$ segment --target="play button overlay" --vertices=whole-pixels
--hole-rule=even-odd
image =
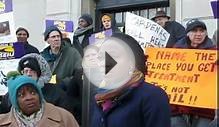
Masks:
[[[105,54],[105,76],[117,63],[106,51]]]
[[[82,64],[85,76],[92,84],[102,89],[112,90],[120,87],[126,83],[130,80],[134,70],[135,66],[135,60],[134,55],[130,47],[123,41],[119,39],[113,37],[109,37],[100,45],[101,44],[95,45],[90,45],[85,48],[84,53]]]

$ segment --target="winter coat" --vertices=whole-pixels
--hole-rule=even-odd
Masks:
[[[75,34],[73,37],[73,47],[78,50],[78,52],[81,54],[82,58],[84,54],[83,51],[84,48],[89,45],[89,38],[93,33],[93,28],[91,28],[86,31],[80,34],[76,34],[78,35]],[[83,35],[83,39],[81,43],[80,44],[79,38],[82,37]]]
[[[74,48],[62,45],[61,50],[59,55],[50,54],[50,47],[45,48],[41,53],[41,55],[45,58],[49,65],[53,75],[56,75],[56,80],[58,84],[64,84],[67,88],[71,82],[75,74],[82,69],[81,63],[82,59],[80,55],[76,49]]]
[[[171,106],[172,116],[180,115],[184,114],[193,115],[197,115],[197,116],[206,118],[210,119],[214,119],[214,115],[215,113],[214,109],[202,108],[191,107],[185,106],[181,106],[172,104]],[[191,45],[191,42],[187,36],[186,36],[180,40],[176,43],[174,47],[176,48],[193,49],[190,45]],[[206,39],[205,37],[204,42],[199,45],[196,49],[215,49],[215,46],[211,40],[212,39],[209,39],[206,35]]]
[[[16,44],[22,44],[24,47],[24,55],[31,53],[35,53],[39,54],[39,50],[38,49],[27,42],[17,42],[14,44],[18,43]]]
[[[166,21],[164,28],[170,35],[169,39],[167,43],[166,48],[172,48],[175,44],[176,42],[183,38],[186,34],[185,29],[182,25],[175,21],[168,21],[167,23]]]
[[[174,48],[182,48],[189,49],[193,49],[193,47],[191,47],[191,42],[188,37],[189,36],[186,36],[177,42],[176,43],[174,46]],[[199,45],[196,49],[216,49],[216,47],[213,43],[211,39],[206,36],[206,39],[205,37],[204,42]]]
[[[77,122],[73,116],[67,111],[63,109],[53,105],[49,103],[45,103],[45,107],[42,119],[40,120],[38,126],[36,127],[46,127],[44,126],[51,127],[79,127],[79,126]],[[3,127],[18,127],[17,123],[12,111],[13,111],[12,109],[9,113],[5,114],[1,114],[0,117],[0,126]]]
[[[46,101],[60,107],[62,107],[72,112],[71,102],[67,95],[59,86],[59,84],[56,85],[48,83],[50,81],[52,74],[49,68],[49,66],[48,64],[43,57],[38,54],[32,53],[30,54],[28,54],[22,57],[22,59],[26,57],[32,57],[37,59],[39,65],[41,70],[41,74],[38,80],[38,84],[41,85],[42,88],[41,89],[44,97]],[[2,97],[2,103],[0,104],[0,108],[2,109],[0,113],[6,113],[10,111],[11,105],[9,98],[8,93],[6,95]]]
[[[116,100],[115,104],[109,111],[105,112],[103,112],[101,108],[98,106],[96,102],[92,104],[91,108],[90,127],[170,127],[170,111],[169,107],[168,98],[166,94],[162,89],[148,83],[143,82],[137,87],[132,88],[127,91]]]

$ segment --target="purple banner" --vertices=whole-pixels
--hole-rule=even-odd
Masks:
[[[215,1],[211,1],[211,5],[214,17],[215,18],[219,18],[218,8],[219,4],[219,1],[217,0]]]
[[[110,30],[103,31],[93,34],[89,37],[89,44],[93,44],[100,43],[98,42],[104,39],[106,38],[104,37],[110,37],[112,34],[112,29],[108,29]]]
[[[20,42],[16,42],[14,43],[4,43],[0,44],[0,60],[3,59],[11,59],[20,58],[25,54],[24,47],[24,43]]]
[[[69,21],[55,20],[46,20],[46,28],[50,26],[51,26],[55,25],[56,26],[62,31],[69,32],[73,32],[74,28],[74,26],[73,21]]]
[[[0,0],[0,14],[5,13],[7,13],[12,11],[12,0]]]

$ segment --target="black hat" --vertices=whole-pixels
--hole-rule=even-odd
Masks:
[[[158,10],[153,18],[151,18],[151,20],[155,20],[155,18],[162,17],[168,17],[166,18],[170,19],[170,16],[167,16],[166,12],[165,12],[162,10],[159,11]]]
[[[195,28],[200,27],[206,30],[207,30],[205,23],[197,19],[193,19],[189,20],[186,24],[186,33],[187,33]]]
[[[16,34],[20,31],[25,31],[27,35],[27,39],[29,36],[29,32],[27,31],[28,30],[22,27],[20,27],[16,30]]]
[[[41,74],[41,70],[38,62],[37,59],[36,59],[32,57],[26,57],[22,59],[19,61],[18,67],[18,71],[21,73],[22,70],[26,67],[30,68],[35,71],[36,71],[39,78]]]
[[[59,33],[61,37],[62,40],[62,34],[60,30],[55,26],[54,25],[52,26],[47,27],[44,33],[44,39],[46,42],[49,37],[49,35],[52,31],[56,31],[59,32]]]
[[[112,37],[115,37],[122,40],[123,41],[129,46],[134,54],[136,66],[136,68],[144,74],[147,74],[147,67],[145,63],[146,63],[147,59],[147,57],[145,55],[143,50],[137,41],[132,37],[126,34],[122,33],[113,33]]]
[[[91,16],[88,14],[84,14],[78,19],[83,19],[89,24],[87,25],[92,25],[93,24],[93,20]]]

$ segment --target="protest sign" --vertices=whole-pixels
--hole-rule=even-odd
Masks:
[[[72,40],[70,41],[74,41],[72,39],[73,35],[74,27],[73,21],[56,20],[46,20],[46,28],[50,26],[54,26],[53,25],[57,26],[58,29],[59,27],[59,29],[62,33],[64,37],[65,35],[64,39],[66,37],[70,39]]]
[[[137,40],[143,49],[145,49],[145,47],[165,47],[170,35],[169,33],[158,24],[150,20],[136,15],[128,12],[126,14],[125,31],[125,33],[131,36]]]
[[[94,44],[98,47],[100,47],[100,46],[103,42],[106,37],[110,37],[112,34],[112,29],[110,29],[108,30],[103,31],[96,33],[92,34],[89,38],[89,44]]]
[[[217,55],[216,51],[212,50],[183,49],[156,48],[147,48],[146,53],[148,56],[147,67],[148,65],[148,73],[146,76],[146,81],[159,86],[164,89],[167,93],[171,104],[175,104],[196,107],[208,108],[212,108],[212,109],[216,108],[216,96],[217,84],[216,80],[217,75],[216,71],[217,67],[216,63],[217,59]]]
[[[24,44],[21,42],[17,42],[15,43],[0,43],[0,60],[6,59],[10,59],[19,58],[23,56],[25,54],[24,49]]]
[[[6,85],[6,76],[9,71],[16,71],[17,69],[18,64],[19,60],[20,59],[11,59],[9,60],[0,60],[0,66],[1,64],[0,69],[0,96],[5,95],[7,93],[8,89]]]
[[[217,18],[218,20],[219,16],[218,10],[219,2],[218,0],[217,0],[211,0],[211,5],[214,17],[215,18]]]
[[[14,26],[13,12],[12,9],[12,1],[10,0],[0,0],[0,43],[4,43],[15,42],[16,40],[16,38]]]

